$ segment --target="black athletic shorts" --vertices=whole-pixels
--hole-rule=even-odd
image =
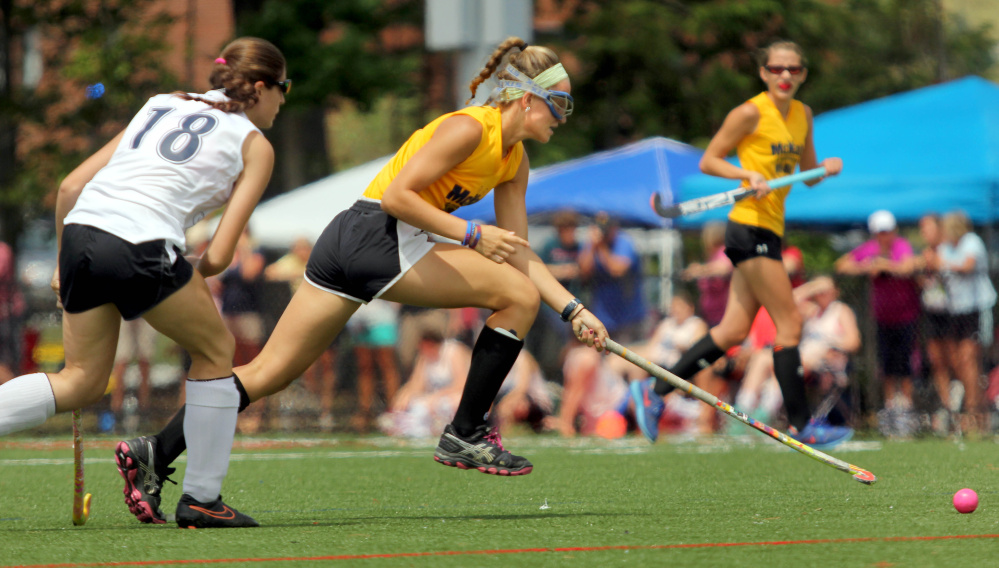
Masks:
[[[728,221],[724,239],[725,253],[734,265],[751,258],[762,256],[776,260],[782,261],[782,238],[775,233],[766,229],[734,222]]]
[[[378,201],[362,198],[346,210],[337,215],[324,230],[314,246],[305,271],[305,279],[313,286],[358,302],[367,303],[385,292],[435,245],[429,234],[389,215],[382,210]]]
[[[925,321],[924,328],[925,338],[930,340],[937,339],[943,339],[948,337],[950,322],[950,317],[947,313],[934,312],[926,310],[924,312]]]
[[[133,244],[107,232],[88,225],[70,224],[64,227],[59,260],[60,282],[60,296],[66,313],[80,313],[112,302],[125,320],[134,320],[157,305],[189,282],[193,274],[193,268],[177,247],[173,247],[175,258],[171,260],[168,245],[164,239]]]
[[[969,339],[977,339],[980,332],[980,312],[975,311],[958,314],[950,314],[948,317],[948,327],[946,337],[958,341]]]
[[[897,377],[912,377],[911,357],[914,346],[916,327],[915,323],[904,323],[891,325],[877,324],[877,336],[878,358],[881,364],[881,369],[884,376]]]

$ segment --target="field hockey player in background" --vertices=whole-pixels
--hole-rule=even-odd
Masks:
[[[771,188],[767,180],[792,174],[797,166],[802,170],[824,166],[828,175],[837,175],[843,167],[840,158],[828,158],[818,164],[813,141],[811,109],[794,98],[807,76],[806,62],[801,48],[793,42],[779,41],[760,51],[759,74],[767,89],[731,111],[705,151],[700,164],[703,173],[725,178],[743,180],[743,185],[755,191],[755,195],[737,202],[730,213],[725,236],[725,252],[735,266],[731,279],[727,304],[720,323],[684,354],[671,371],[686,381],[724,355],[726,351],[744,340],[759,309],[764,306],[775,322],[774,370],[782,392],[791,435],[805,444],[828,447],[848,439],[853,434],[851,429],[810,420],[798,344],[801,336],[802,319],[794,300],[790,281],[782,261],[781,249],[784,230],[784,201],[791,187]],[[640,429],[653,442],[658,436],[658,422],[663,410],[662,396],[673,389],[665,380],[653,378],[630,385]],[[735,149],[740,163],[736,166],[725,159]]]

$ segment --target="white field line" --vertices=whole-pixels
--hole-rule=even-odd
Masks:
[[[231,461],[273,461],[319,459],[378,458],[424,457],[432,453],[432,446],[421,443],[419,448],[390,450],[303,452],[240,452],[232,454]],[[567,440],[554,438],[541,444],[527,444],[536,447],[562,447],[574,454],[596,454],[627,455],[644,454],[651,450],[652,446],[641,441],[625,439],[619,440],[589,440],[582,438]],[[690,440],[670,445],[677,453],[690,454],[710,454],[727,453],[740,448],[754,448],[774,451],[793,450],[779,444],[768,443],[764,440],[755,440],[716,436],[695,440]],[[0,466],[64,466],[73,464],[73,458],[55,458],[0,459]],[[850,441],[836,448],[833,453],[865,451],[879,451],[883,443],[876,441]],[[87,457],[85,462],[97,464],[105,463],[114,464],[114,458]],[[186,462],[186,456],[182,455],[177,461]],[[551,443],[555,440],[562,444]]]

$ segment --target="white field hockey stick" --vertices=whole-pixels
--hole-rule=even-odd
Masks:
[[[656,377],[708,404],[718,410],[790,447],[840,471],[851,474],[855,480],[868,485],[876,483],[876,476],[870,472],[814,449],[737,410],[718,398],[675,375],[608,338],[606,342],[607,350],[618,355]]]
[[[92,495],[85,492],[83,445],[81,430],[81,418],[80,409],[73,410],[73,436],[74,458],[74,483],[75,481],[73,512],[73,525],[80,526],[85,524],[89,518],[90,506]]]
[[[733,190],[684,201],[676,204],[667,206],[662,204],[660,192],[652,193],[650,204],[657,215],[666,218],[674,218],[730,205],[744,198],[754,194],[754,190],[744,187],[740,187]],[[813,180],[825,176],[827,173],[824,167],[820,167],[767,181],[768,185],[774,190],[801,182]]]

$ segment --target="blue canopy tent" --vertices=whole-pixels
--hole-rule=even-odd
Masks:
[[[667,222],[653,213],[649,204],[650,194],[659,190],[670,204],[681,180],[698,171],[698,164],[702,151],[692,146],[661,137],[654,137],[612,150],[592,154],[584,157],[531,171],[526,199],[528,215],[532,217],[548,214],[565,209],[572,209],[583,215],[593,215],[604,210],[627,225],[650,227],[663,227]],[[458,209],[455,214],[465,219],[476,219],[491,223],[495,219],[493,197],[492,193],[477,203]]]
[[[636,239],[639,249],[658,256],[659,274],[648,290],[658,289],[658,299],[663,308],[672,294],[672,282],[668,277],[674,265],[672,231],[665,230],[671,222],[656,215],[648,204],[652,193],[658,191],[671,203],[681,180],[697,172],[702,151],[692,146],[661,137],[653,137],[626,146],[531,171],[526,198],[527,213],[532,222],[542,224],[546,216],[561,210],[571,209],[584,216],[591,216],[603,211],[620,220],[623,226],[657,230],[645,231]],[[493,192],[477,203],[458,209],[455,214],[465,219],[491,222],[495,220]]]
[[[914,222],[926,212],[962,209],[978,224],[999,221],[999,86],[974,76],[894,95],[821,114],[814,119],[814,138],[819,157],[839,156],[844,160],[844,172],[812,188],[796,185],[787,200],[786,220],[790,224],[856,225],[864,223],[871,212],[888,208],[902,222]],[[739,182],[697,174],[680,183],[682,200],[736,188]],[[683,218],[680,227],[698,226],[708,219],[723,219],[729,211],[725,208]]]

